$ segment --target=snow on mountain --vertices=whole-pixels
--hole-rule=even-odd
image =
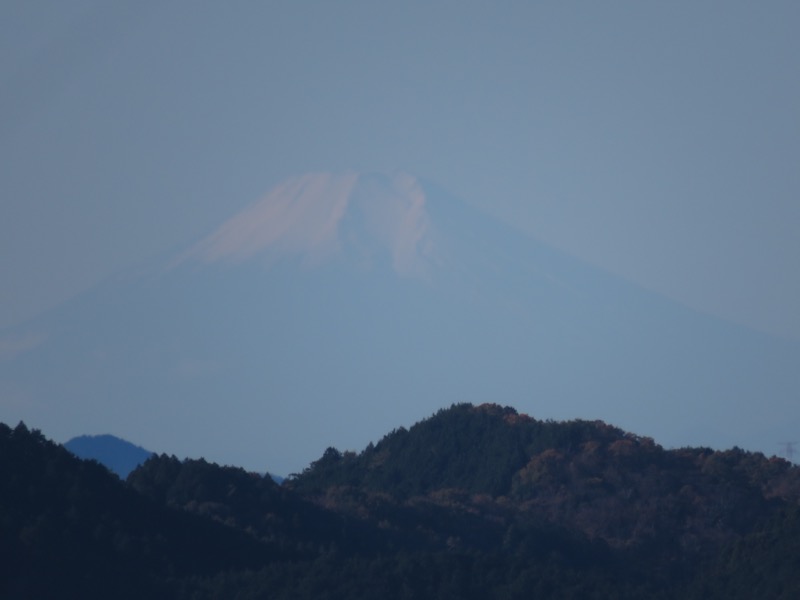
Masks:
[[[307,266],[319,265],[341,255],[348,248],[355,249],[362,261],[369,262],[376,246],[390,253],[395,271],[404,275],[424,275],[433,244],[430,218],[426,211],[426,195],[416,179],[404,173],[389,177],[367,176],[349,172],[344,174],[316,173],[295,177],[276,187],[260,200],[233,217],[179,258],[176,265],[193,258],[207,263],[220,262],[239,263],[260,255],[274,260],[277,256],[298,255]],[[363,232],[351,226],[355,219],[363,226]]]
[[[800,344],[749,331],[688,309],[569,257],[479,212],[431,184],[403,174],[316,174],[292,178],[191,246],[144,275],[115,278],[32,323],[0,336],[7,341],[0,365],[1,419],[14,423],[20,419],[58,439],[84,431],[108,430],[179,456],[201,456],[258,471],[298,472],[327,447],[359,448],[398,423],[412,423],[455,401],[510,403],[538,418],[602,419],[670,446],[701,444],[718,447],[740,446],[772,453],[800,427]]]

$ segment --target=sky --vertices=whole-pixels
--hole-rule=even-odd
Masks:
[[[144,1],[107,3],[101,0],[10,2],[0,7],[0,328],[20,324],[117,272],[191,244],[287,179],[312,171],[406,172],[432,181],[464,200],[560,249],[696,309],[770,333],[800,340],[800,76],[800,4],[794,1],[590,2],[353,1],[263,2]]]

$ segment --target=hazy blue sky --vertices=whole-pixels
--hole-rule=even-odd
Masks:
[[[545,241],[692,306],[755,327],[800,339],[800,2],[561,2],[354,2],[192,2],[6,1],[0,12],[0,326],[19,323],[118,270],[153,255],[188,244],[289,176],[316,170],[403,170],[434,181],[462,198],[524,228]]]

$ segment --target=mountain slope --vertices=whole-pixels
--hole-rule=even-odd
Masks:
[[[103,435],[91,436],[85,435],[70,439],[62,445],[79,458],[96,460],[118,475],[121,479],[125,479],[131,471],[148,459],[153,453],[120,438],[110,435]]]
[[[8,418],[23,418],[67,438],[66,430],[110,430],[179,455],[201,455],[257,471],[295,472],[329,446],[364,447],[374,431],[410,423],[440,407],[461,401],[515,403],[539,418],[599,418],[653,437],[668,446],[703,444],[773,451],[800,427],[796,398],[800,392],[800,344],[758,334],[694,312],[581,263],[479,213],[434,186],[410,177],[350,174],[313,174],[290,180],[198,242],[144,270],[116,278],[11,335],[39,342],[0,364],[0,389]]]

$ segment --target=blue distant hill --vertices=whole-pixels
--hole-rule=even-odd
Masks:
[[[150,458],[154,453],[125,440],[109,434],[95,436],[85,435],[73,438],[64,444],[64,447],[78,457],[84,459],[94,459],[125,480],[130,472]],[[270,477],[279,485],[284,481],[284,477],[270,473]]]
[[[80,458],[96,460],[118,475],[122,479],[126,479],[129,473],[149,458],[154,453],[115,436],[106,434],[93,436],[86,435],[73,438],[64,444],[65,448]]]

